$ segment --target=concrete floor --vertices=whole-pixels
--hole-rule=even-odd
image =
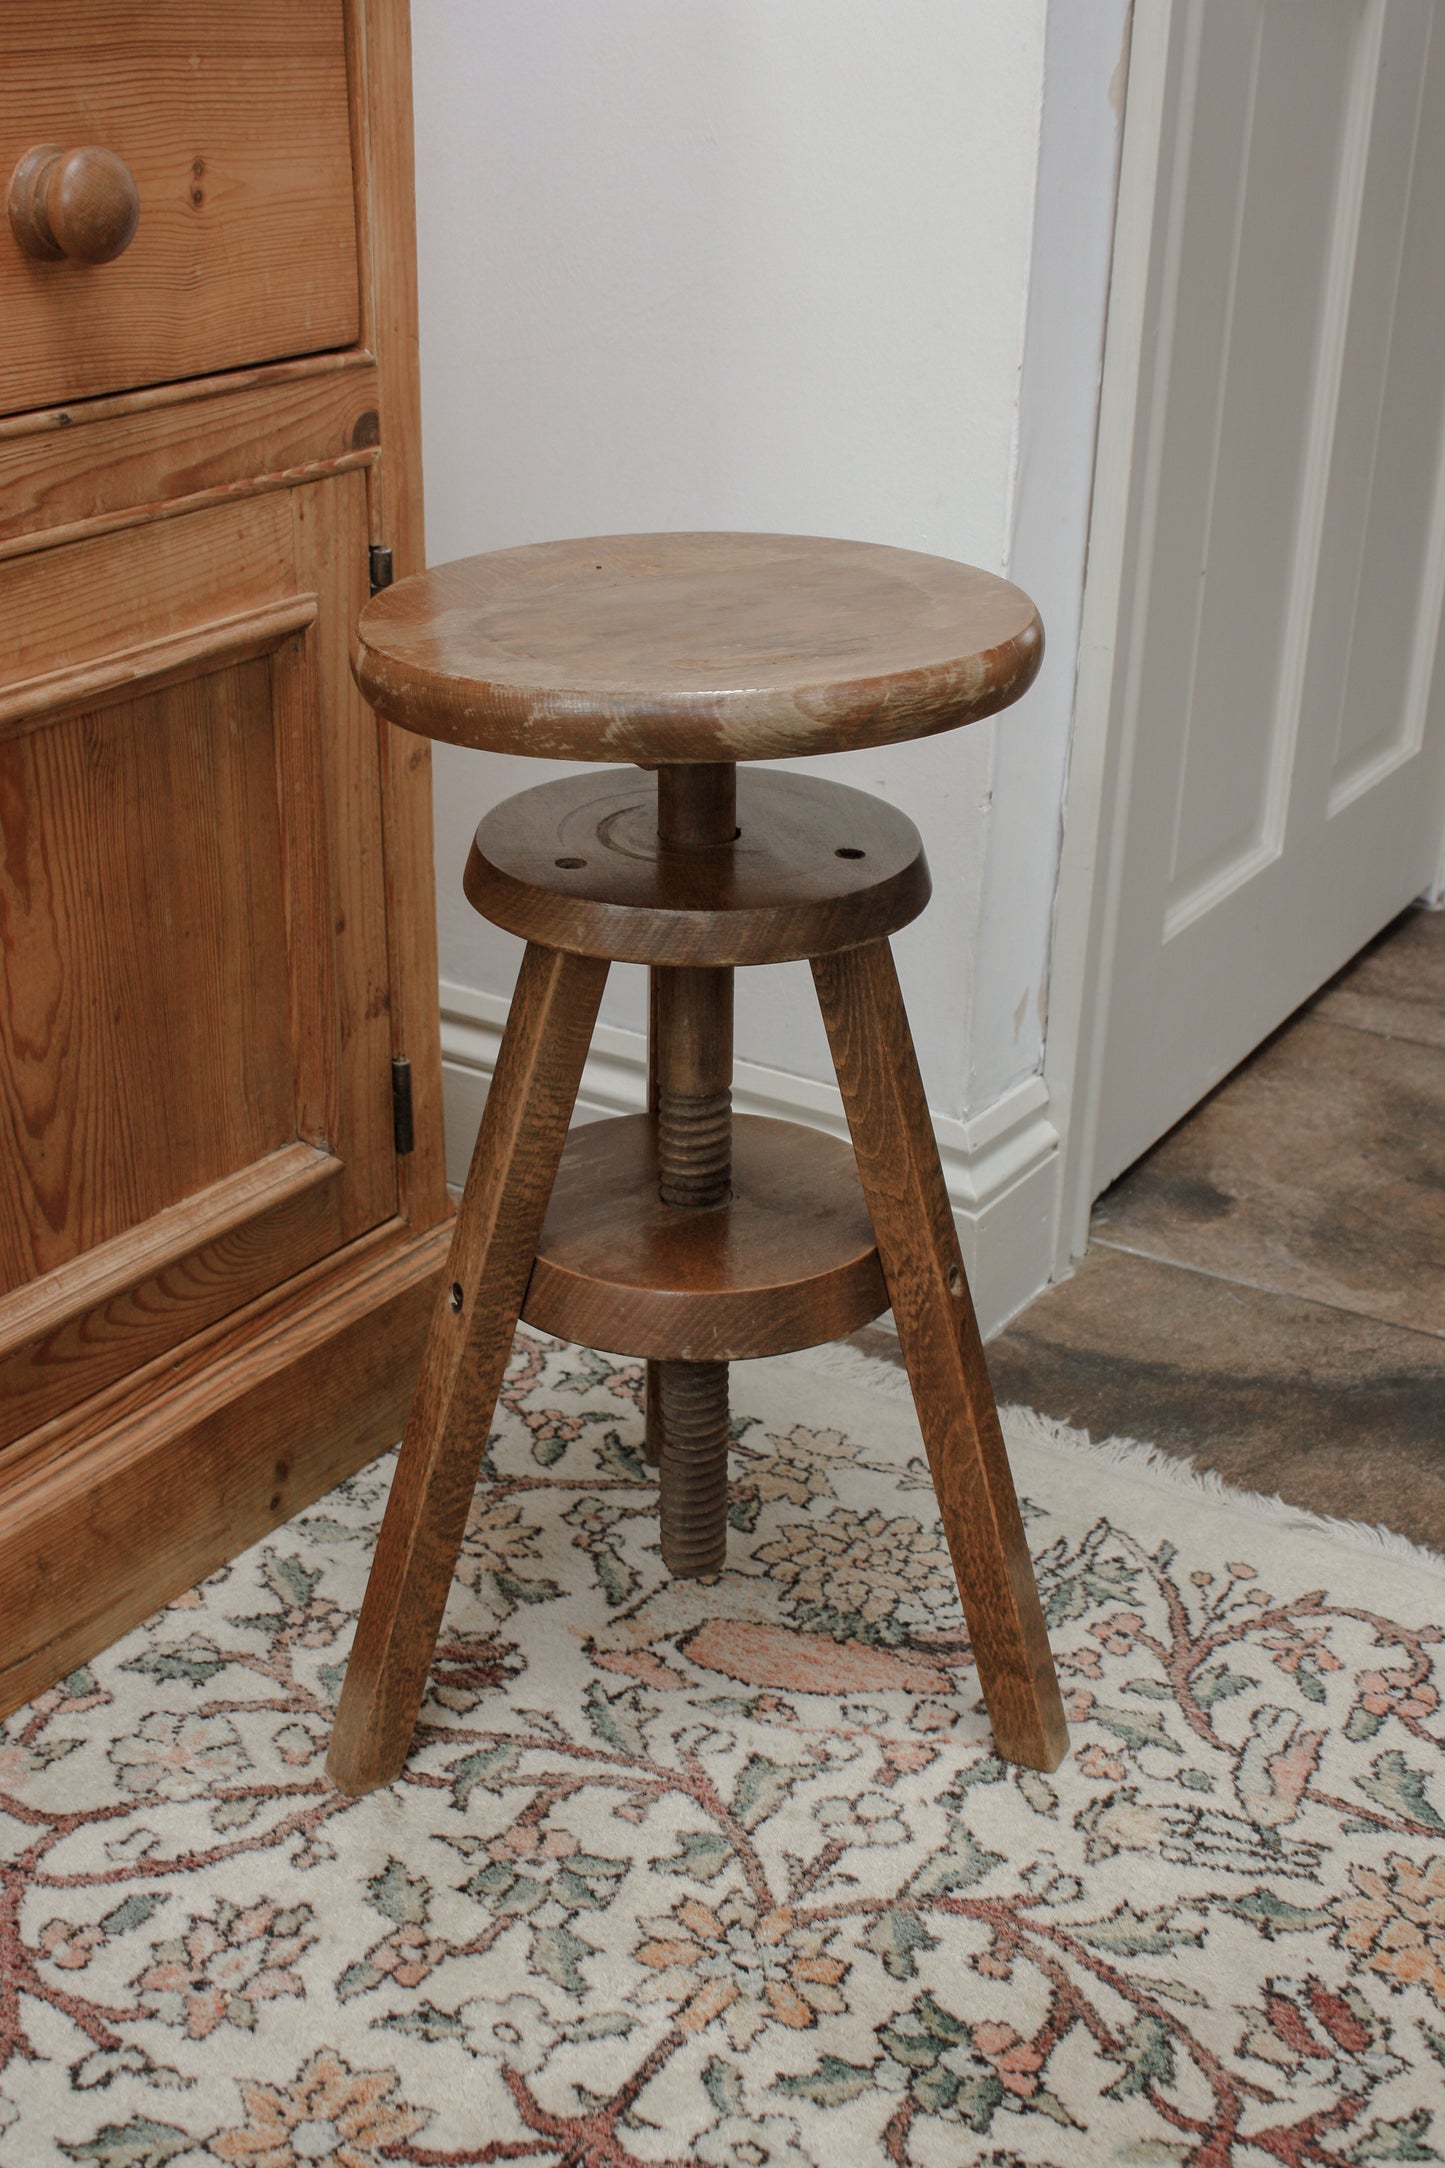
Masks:
[[[1112,1187],[1095,1206],[1089,1250],[1071,1279],[1045,1291],[988,1345],[998,1399],[1023,1402],[1100,1435],[1132,1435],[1218,1472],[1227,1480],[1322,1512],[1384,1524],[1445,1552],[1445,913],[1408,912]],[[872,1331],[861,1339],[876,1353],[890,1337]]]

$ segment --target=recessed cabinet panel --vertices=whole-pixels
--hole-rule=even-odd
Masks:
[[[295,1098],[269,659],[262,657],[0,740],[0,1290],[9,1290],[107,1240],[296,1137]]]
[[[375,723],[357,700],[341,659],[367,561],[363,478],[349,473],[36,553],[3,569],[7,606],[21,631],[0,692],[0,1448],[285,1281],[395,1211],[395,1162],[388,1128],[387,951]]]
[[[112,261],[91,262],[31,253],[7,223],[0,223],[0,318],[6,324],[0,402],[14,412],[348,345],[358,336],[358,279],[342,0],[152,0],[143,7],[117,7],[112,0],[6,0],[0,11],[0,190],[27,153],[39,147],[105,151],[124,168],[97,167],[91,191],[124,191],[128,174],[140,210],[133,236]],[[57,243],[84,239],[65,230],[61,193],[50,193]]]

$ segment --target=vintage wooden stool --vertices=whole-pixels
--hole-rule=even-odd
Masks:
[[[931,885],[917,829],[892,807],[839,783],[736,764],[886,744],[952,729],[1013,702],[1032,682],[1043,648],[1038,615],[1020,590],[963,564],[896,549],[789,536],[701,533],[576,540],[479,556],[386,589],[361,615],[352,663],[365,697],[392,723],[468,746],[637,767],[541,784],[498,806],[480,824],[464,876],[471,903],[528,943],[468,1178],[336,1721],[327,1767],[342,1790],[363,1793],[399,1774],[414,1730],[501,1378],[519,1317],[553,1334],[648,1360],[648,1457],[659,1459],[662,1556],[675,1575],[713,1576],[724,1563],[730,1361],[804,1347],[856,1330],[891,1300],[998,1752],[1040,1770],[1057,1766],[1068,1741],[1039,1601],[888,937],[924,908]],[[811,963],[854,1148],[797,1124],[730,1115],[733,967],[804,958]],[[611,959],[652,967],[652,1112],[567,1130]]]

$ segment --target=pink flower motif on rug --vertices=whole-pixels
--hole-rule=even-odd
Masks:
[[[330,1789],[321,1761],[390,1472],[386,1461],[362,1473],[0,1727],[0,2162],[5,2167],[457,2168],[512,2159],[550,2168],[1058,2168],[1153,2162],[1188,2168],[1344,2168],[1445,2158],[1445,1749],[1439,1657],[1445,1580],[1437,1561],[1361,1547],[1153,1474],[1018,1415],[1008,1433],[1074,1738],[1053,1776],[1006,1766],[996,1757],[908,1406],[790,1362],[738,1366],[729,1567],[714,1586],[670,1581],[658,1555],[655,1477],[642,1460],[639,1367],[523,1333],[506,1383],[411,1758],[391,1790],[352,1802]]]

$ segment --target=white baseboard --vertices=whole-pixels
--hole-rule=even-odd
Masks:
[[[1048,1092],[1042,1076],[1030,1076],[969,1120],[933,1115],[944,1174],[984,1335],[996,1330],[1048,1282],[1052,1263],[1059,1166],[1058,1134],[1048,1115]],[[508,1011],[505,998],[442,980],[441,1023],[448,1179],[458,1186],[464,1179]],[[834,1086],[742,1060],[734,1070],[733,1101],[738,1112],[796,1120],[841,1137],[848,1133],[839,1094]],[[582,1080],[577,1120],[641,1111],[646,1105],[646,1043],[643,1034],[599,1024]]]

